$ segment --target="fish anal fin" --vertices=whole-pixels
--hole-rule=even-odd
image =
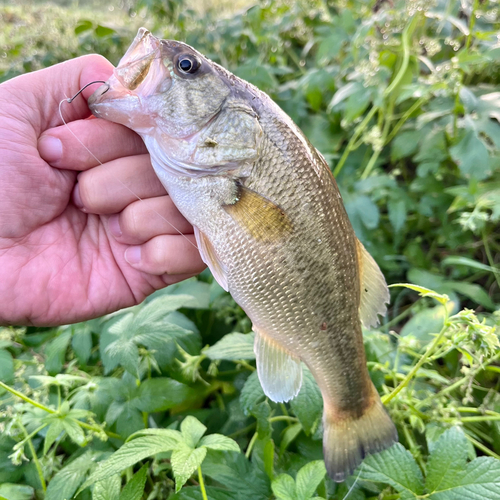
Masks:
[[[361,321],[366,328],[375,327],[378,325],[379,321],[378,315],[385,316],[387,309],[387,305],[390,301],[390,297],[388,288],[384,277],[380,269],[374,259],[367,251],[359,240],[356,240],[357,253],[358,257],[360,281],[360,298],[359,313]]]
[[[271,242],[279,240],[288,234],[292,231],[292,226],[291,222],[282,209],[266,198],[252,190],[240,185],[238,188],[238,195],[235,203],[222,206],[227,213],[255,239],[264,242]]]
[[[375,388],[372,385],[373,395],[370,405],[367,406],[361,415],[350,415],[343,412],[336,412],[332,406],[325,403],[323,418],[324,433],[323,438],[323,449],[326,468],[330,477],[337,482],[341,482],[351,475],[367,455],[382,451],[398,441],[397,430],[385,409]]]
[[[259,330],[254,325],[255,337],[254,351],[256,355],[257,369],[258,376],[265,394],[274,402],[286,402],[295,397],[299,392],[302,382],[302,369],[300,359],[292,354],[267,335]]]
[[[200,255],[203,261],[210,269],[214,278],[225,291],[228,291],[228,282],[225,268],[218,258],[216,253],[211,243],[205,235],[196,227],[194,227],[195,237]]]

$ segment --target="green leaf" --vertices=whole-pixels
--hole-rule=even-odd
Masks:
[[[481,286],[477,284],[469,283],[462,281],[458,282],[450,281],[446,281],[446,284],[456,291],[456,292],[466,296],[478,304],[479,304],[490,310],[495,310],[497,307],[491,298],[485,290]]]
[[[175,488],[177,493],[191,476],[198,467],[202,464],[207,452],[207,448],[199,448],[193,449],[184,445],[174,450],[171,457],[171,463],[176,483]]]
[[[427,466],[426,489],[430,492],[446,489],[452,487],[456,484],[457,476],[461,475],[466,466],[467,460],[467,446],[468,442],[462,431],[455,427],[443,433],[437,441],[429,458]]]
[[[481,180],[491,175],[490,159],[487,148],[484,143],[476,134],[472,127],[466,130],[457,144],[450,148],[450,154],[464,176]]]
[[[303,429],[301,423],[295,423],[295,424],[288,426],[283,433],[282,438],[280,444],[280,456],[284,454],[282,453],[287,449],[291,442],[293,442]]]
[[[494,273],[496,274],[500,274],[500,269],[489,266],[469,258],[458,256],[451,256],[445,258],[441,261],[442,265],[451,265],[449,266],[461,265],[474,268],[476,269]]]
[[[389,219],[393,228],[395,232],[399,232],[402,228],[406,222],[407,214],[406,205],[404,200],[392,200],[392,199],[388,201],[388,213]]]
[[[301,423],[304,430],[307,435],[313,431],[322,415],[323,405],[323,400],[318,386],[311,373],[307,368],[303,366],[303,377],[302,386],[297,397],[291,400],[290,405],[294,413]]]
[[[6,350],[0,349],[0,381],[8,384],[13,381],[14,375],[14,365],[12,355]]]
[[[46,455],[48,451],[52,445],[59,436],[64,429],[64,427],[60,418],[58,418],[53,420],[49,426],[45,437],[43,454]]]
[[[500,500],[500,461],[490,457],[480,457],[469,463],[467,465],[461,476],[455,478],[454,484],[447,488],[432,494],[429,498],[431,500],[455,500],[459,499],[476,500]]]
[[[300,469],[296,477],[296,494],[298,500],[309,500],[312,496],[323,479],[326,473],[326,469],[323,460],[317,460],[309,463]]]
[[[72,499],[75,492],[82,482],[91,466],[94,464],[92,451],[88,451],[83,455],[79,457],[61,469],[51,480],[46,491],[45,500],[53,500]]]
[[[192,416],[187,416],[182,422],[180,427],[181,429],[181,433],[187,446],[195,448],[207,429],[199,420]]]
[[[170,451],[177,447],[180,441],[180,433],[169,429],[162,429],[164,432],[141,436],[127,442],[105,461],[100,463],[97,468],[82,486],[81,490],[97,482],[119,473],[125,469],[148,457],[164,452]]]
[[[445,295],[437,293],[429,289],[422,286],[414,285],[406,283],[397,283],[389,285],[389,288],[396,287],[404,287],[416,291],[423,297],[430,297],[434,299],[443,304],[449,303],[449,298]]]
[[[282,500],[298,500],[296,494],[296,488],[295,483],[293,479],[290,475],[286,474],[281,474],[275,478],[271,485],[273,492],[277,499]]]
[[[227,334],[219,341],[204,351],[204,354],[212,360],[229,360],[233,361],[242,360],[251,360],[255,359],[254,344],[255,334],[252,332],[248,334],[234,333]]]
[[[46,358],[45,367],[50,374],[56,374],[61,372],[65,360],[65,356],[67,348],[71,339],[71,330],[66,330],[54,339],[46,346],[45,351]]]
[[[98,25],[95,29],[95,33],[97,37],[104,37],[109,36],[115,33],[115,30],[101,25]]]
[[[92,500],[119,500],[120,495],[121,483],[121,476],[117,474],[102,481],[97,482],[93,487],[92,496]]]
[[[93,28],[93,24],[91,21],[87,20],[79,20],[74,30],[75,34],[77,35],[85,31],[89,30]]]
[[[416,495],[421,495],[424,491],[424,485],[421,471],[411,453],[404,448],[401,444],[397,443],[390,448],[380,453],[368,456],[364,461],[362,467],[358,468],[358,472],[360,480],[377,482],[389,484],[399,492],[406,495],[411,495],[410,498]]]
[[[257,371],[253,371],[247,379],[241,391],[240,398],[240,403],[243,410],[247,414],[265,398],[265,395],[262,389],[258,376]]]
[[[199,442],[198,445],[200,447],[204,446],[211,449],[216,450],[223,450],[239,452],[241,451],[239,446],[236,441],[230,438],[220,434],[214,434],[203,437]]]
[[[144,465],[132,478],[125,486],[122,491],[119,497],[119,500],[141,500],[143,494],[146,481],[147,473],[148,469],[148,465]]]
[[[0,499],[11,500],[30,500],[34,498],[34,490],[31,486],[16,484],[8,483],[0,484]]]
[[[79,325],[75,325],[71,343],[72,343],[72,347],[81,365],[82,364],[87,364],[91,354],[92,346],[92,334],[89,326],[85,323]]]
[[[264,470],[271,481],[274,477],[274,465],[275,449],[274,442],[271,438],[267,439],[263,448],[263,460]]]
[[[73,441],[80,446],[86,445],[86,440],[84,432],[82,428],[74,419],[70,418],[62,418],[60,421],[64,429],[72,441]]]
[[[196,391],[190,387],[173,379],[167,378],[151,378],[141,383],[135,403],[138,409],[144,412],[152,413],[167,410],[184,403],[192,398],[196,397]]]

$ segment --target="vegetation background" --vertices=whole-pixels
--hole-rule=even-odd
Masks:
[[[117,64],[141,24],[163,37],[183,40],[270,94],[327,158],[338,180],[353,227],[391,283],[409,283],[391,288],[391,308],[379,330],[364,331],[370,373],[398,428],[401,444],[368,459],[345,484],[335,485],[325,475],[321,447],[321,396],[308,373],[299,396],[286,406],[266,401],[256,377],[249,320],[206,271],[200,277],[158,292],[141,305],[92,321],[58,328],[0,328],[0,500],[45,500],[235,499],[394,499],[469,500],[500,499],[500,379],[498,326],[500,322],[500,122],[500,5],[498,0],[383,0],[237,1],[142,0],[61,2],[0,3],[0,81],[86,53],[98,52]]]

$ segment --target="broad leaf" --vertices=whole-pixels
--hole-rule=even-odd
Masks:
[[[307,368],[303,366],[303,379],[302,386],[299,393],[290,403],[292,409],[302,425],[306,434],[309,434],[313,429],[321,417],[323,406],[323,402],[321,394],[316,382],[311,373]]]
[[[203,446],[215,450],[223,450],[239,452],[241,451],[239,445],[232,439],[223,435],[219,434],[213,434],[204,437],[199,441],[198,446],[201,447]]]
[[[119,500],[120,495],[121,483],[121,477],[117,474],[106,479],[98,482],[94,485],[92,493],[92,500]]]
[[[122,491],[119,497],[119,500],[141,500],[143,494],[146,481],[147,473],[148,469],[148,465],[144,465],[132,478],[125,486]]]
[[[323,460],[310,462],[299,470],[296,477],[296,494],[298,500],[309,500],[312,496],[323,479],[326,473],[326,469]]]
[[[207,450],[206,448],[199,448],[193,449],[184,445],[174,450],[171,457],[171,462],[172,468],[176,482],[175,487],[177,493],[201,464],[206,456]]]
[[[167,410],[184,403],[190,399],[196,397],[196,391],[190,387],[173,379],[167,378],[151,378],[141,383],[135,404],[140,411],[151,413]]]
[[[382,452],[367,457],[360,468],[358,468],[360,480],[371,481],[388,484],[395,488],[400,493],[413,496],[422,494],[424,490],[423,478],[419,467],[410,452],[406,450],[401,444],[397,443],[390,448]]]
[[[33,487],[25,485],[16,484],[8,483],[0,484],[0,500],[32,500],[34,497],[34,491]]]
[[[297,500],[295,483],[292,477],[287,474],[282,474],[275,478],[271,485],[272,490],[277,499],[282,500]]]
[[[244,412],[248,413],[258,404],[266,397],[262,389],[258,376],[257,371],[253,371],[247,379],[241,391],[240,398],[240,403]]]
[[[196,447],[202,436],[203,436],[207,429],[199,420],[192,416],[188,416],[181,422],[181,433],[183,437],[186,444],[192,448]]]
[[[9,351],[0,349],[0,381],[8,384],[8,383],[12,382],[14,375],[14,365],[12,356]]]
[[[222,339],[203,352],[206,356],[213,360],[220,360],[222,359],[235,361],[240,360],[251,360],[255,359],[254,344],[255,335],[253,332],[248,334],[232,333],[225,335]]]

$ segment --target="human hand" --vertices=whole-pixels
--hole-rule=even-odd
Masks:
[[[101,56],[91,55],[77,58],[41,71],[21,76],[0,85],[0,252],[0,324],[33,325],[56,325],[86,320],[138,303],[155,290],[197,274],[205,267],[196,248],[192,228],[177,210],[153,172],[146,149],[138,135],[122,126],[104,120],[90,119],[86,99],[79,97],[71,104],[63,103],[62,113],[72,130],[102,163],[95,160],[62,123],[59,114],[59,101],[75,94],[83,85],[95,80],[106,80],[112,72],[112,65]],[[86,98],[93,92],[94,86],[83,92]]]

